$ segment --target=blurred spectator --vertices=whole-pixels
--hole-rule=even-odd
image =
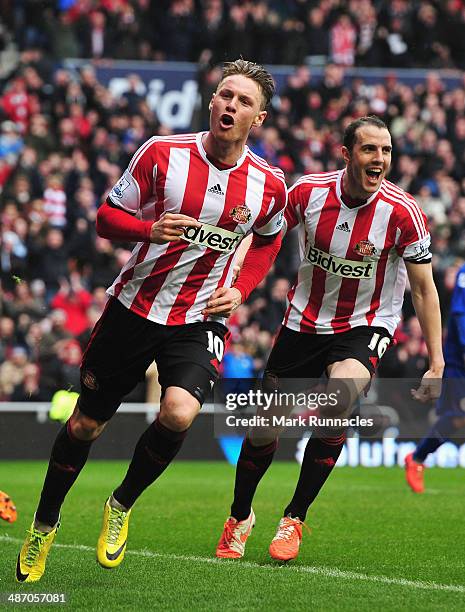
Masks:
[[[72,273],[70,282],[63,278],[60,282],[60,288],[51,301],[50,305],[54,309],[62,310],[66,315],[66,320],[64,328],[74,336],[78,336],[87,328],[88,324],[87,310],[92,302],[92,295],[86,290],[83,287],[78,273]]]
[[[330,57],[333,62],[340,65],[352,66],[355,62],[355,58],[357,38],[357,31],[349,15],[345,14],[341,14],[330,30]]]
[[[226,22],[225,31],[225,39],[226,59],[231,60],[242,55],[244,58],[252,56],[253,49],[252,22],[248,13],[247,5],[243,4],[233,4],[230,10],[229,18]]]
[[[63,186],[63,179],[58,175],[49,175],[46,180],[46,187],[43,196],[44,203],[43,208],[49,226],[59,228],[63,228],[66,224],[66,195]]]
[[[199,35],[204,48],[203,53],[207,51],[213,65],[222,61],[224,56],[225,18],[223,0],[208,0],[203,3],[200,22],[201,31]]]
[[[23,281],[15,283],[14,292],[12,298],[5,303],[5,312],[13,319],[17,321],[21,314],[26,314],[31,320],[40,321],[47,313],[47,308],[44,299],[38,295],[34,295],[28,282],[23,280]]]
[[[7,230],[0,233],[0,253],[1,277],[3,284],[6,289],[12,289],[16,282],[20,281],[27,267],[27,256],[28,252],[26,246],[16,232]]]
[[[0,364],[0,399],[5,400],[9,398],[13,392],[16,385],[20,384],[23,380],[25,367],[28,361],[27,350],[21,346],[15,346],[12,349],[7,359]]]
[[[114,52],[114,34],[116,34],[109,24],[106,16],[104,12],[99,10],[94,10],[87,15],[83,15],[80,25],[80,37],[81,53],[83,57],[98,59],[104,57],[111,57]]]
[[[439,22],[437,10],[431,3],[423,2],[420,5],[413,21],[413,33],[411,45],[410,45],[414,61],[416,65],[441,66],[445,67],[449,62],[449,52],[444,43],[447,38],[448,34],[443,32]]]
[[[128,90],[123,93],[122,100],[129,115],[134,115],[138,112],[141,101],[143,100],[146,93],[146,87],[139,75],[133,73],[128,75],[127,80]]]
[[[59,388],[66,390],[80,392],[80,365],[82,358],[82,351],[78,342],[72,338],[61,343],[58,349],[58,356],[60,363],[60,379],[58,385]]]
[[[165,56],[167,60],[192,61],[199,57],[196,53],[198,41],[197,37],[199,31],[195,14],[195,9],[193,0],[172,0],[160,26],[163,33],[162,43]]]
[[[28,363],[24,366],[23,373],[23,377],[22,381],[16,384],[9,399],[12,401],[24,402],[39,401],[47,401],[50,399],[46,392],[43,391],[41,387],[40,376],[40,369],[36,364]]]
[[[87,311],[87,325],[85,329],[78,334],[76,338],[83,352],[86,348],[88,343],[95,325],[102,314],[102,310],[95,305],[91,305]]]
[[[44,243],[38,236],[30,245],[30,254],[31,274],[32,278],[39,278],[44,281],[46,288],[46,298],[48,302],[50,301],[58,290],[60,279],[65,278],[68,272],[67,256],[68,252],[64,242],[62,230],[52,228],[47,231]]]
[[[17,337],[15,329],[15,322],[11,317],[7,316],[0,316],[0,363],[6,360],[13,349],[13,348],[17,343]]]
[[[307,47],[306,51],[309,56],[319,56],[323,58],[327,57],[329,55],[330,43],[330,36],[323,10],[318,5],[309,10],[307,19],[306,32]]]
[[[224,393],[240,393],[249,391],[251,383],[248,379],[252,379],[255,374],[254,361],[251,355],[245,351],[243,344],[239,342],[232,342],[224,356],[222,362],[222,375],[223,379],[222,386]]]
[[[18,126],[20,133],[24,134],[28,128],[30,116],[33,109],[33,104],[31,96],[27,92],[25,79],[22,76],[18,76],[11,81],[4,94],[0,99],[0,108],[9,120]]]
[[[244,346],[239,342],[233,342],[223,357],[222,368],[224,378],[252,378],[254,374],[254,363],[252,357],[244,350]]]
[[[12,166],[21,152],[23,147],[23,140],[19,133],[19,126],[12,121],[8,120],[3,122],[0,127],[1,128],[0,139],[0,158],[8,158]]]
[[[69,13],[64,11],[59,12],[57,16],[53,15],[52,11],[46,12],[46,32],[48,42],[52,55],[58,59],[62,59],[70,57],[78,57],[80,56],[78,39],[74,24]]]
[[[284,278],[278,278],[272,282],[269,295],[266,299],[262,300],[262,307],[257,312],[254,307],[254,314],[253,319],[259,322],[260,328],[269,332],[274,333],[279,327],[283,319],[286,309],[286,302],[287,294],[290,288],[290,284],[288,280]]]
[[[283,20],[280,44],[279,61],[283,63],[291,65],[302,64],[305,58],[307,50],[307,44],[305,36],[305,25],[301,20],[293,18]]]

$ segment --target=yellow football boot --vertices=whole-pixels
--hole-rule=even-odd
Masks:
[[[47,557],[55,537],[59,524],[59,522],[51,532],[43,532],[36,529],[33,522],[30,529],[27,532],[27,536],[20,552],[18,556],[16,570],[16,580],[19,582],[36,582],[41,578],[45,570]]]
[[[129,521],[131,510],[125,511],[110,506],[110,498],[105,502],[102,528],[97,545],[97,560],[100,565],[105,568],[113,568],[118,566],[123,560],[126,548]]]

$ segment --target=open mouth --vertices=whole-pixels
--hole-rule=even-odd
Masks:
[[[234,124],[234,118],[231,116],[227,114],[223,114],[220,118],[220,123],[221,127],[226,128],[232,127]]]
[[[370,168],[365,171],[369,181],[372,184],[376,184],[381,176],[382,172],[383,171],[379,168]]]

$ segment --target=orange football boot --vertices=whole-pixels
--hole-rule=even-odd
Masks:
[[[223,531],[216,550],[216,557],[221,558],[227,558],[231,559],[240,558],[244,555],[246,541],[250,535],[255,523],[255,516],[252,509],[249,517],[242,521],[237,521],[234,517],[229,517],[225,523]]]
[[[275,536],[272,541],[269,547],[269,552],[272,558],[281,561],[287,561],[297,557],[302,539],[302,525],[310,532],[310,528],[302,521],[298,518],[293,518],[286,516],[281,519]]]
[[[17,513],[16,508],[11,499],[7,494],[0,490],[0,518],[7,521],[7,522],[12,523],[16,521],[17,517]]]
[[[412,452],[405,457],[405,474],[407,482],[411,489],[415,493],[424,493],[424,475],[425,465],[414,460]]]

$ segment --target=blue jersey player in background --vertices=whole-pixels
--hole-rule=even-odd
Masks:
[[[445,442],[454,437],[454,433],[465,426],[465,264],[459,270],[457,276],[451,302],[449,322],[444,350],[445,366],[441,396],[438,401],[436,409],[439,418],[426,437],[421,440],[414,451],[405,458],[406,481],[414,493],[424,493],[424,463],[428,455],[436,450]]]

